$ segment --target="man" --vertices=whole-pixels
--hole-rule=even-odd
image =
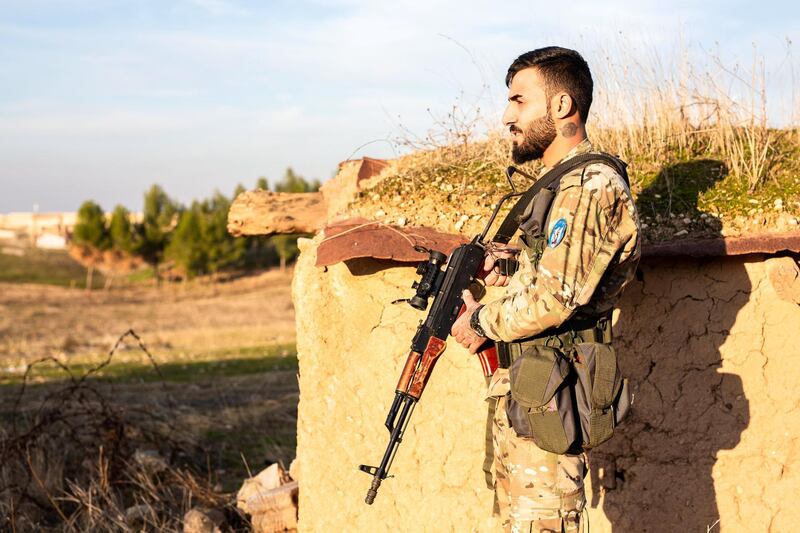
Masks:
[[[610,340],[610,322],[607,318],[625,286],[634,276],[640,254],[639,223],[631,193],[623,177],[611,165],[592,162],[562,176],[546,220],[538,238],[522,233],[520,241],[525,253],[519,254],[520,268],[510,279],[494,269],[497,257],[509,257],[509,252],[488,252],[484,267],[488,272],[486,285],[508,286],[504,297],[480,306],[468,291],[463,294],[467,310],[452,327],[453,338],[474,353],[488,338],[510,344],[561,338],[555,334],[577,328],[578,321],[596,320],[599,327],[607,328],[606,341]],[[507,74],[508,104],[502,119],[513,138],[512,159],[518,164],[540,158],[545,165],[541,175],[562,161],[594,150],[586,135],[585,123],[592,100],[592,79],[587,63],[576,51],[549,46],[523,54],[512,63]],[[558,455],[539,449],[531,439],[520,437],[509,423],[506,408],[511,399],[508,368],[499,368],[490,382],[488,396],[496,404],[492,426],[494,450],[493,476],[501,517],[507,531],[577,532],[581,512],[585,505],[583,482],[586,470],[585,455]]]

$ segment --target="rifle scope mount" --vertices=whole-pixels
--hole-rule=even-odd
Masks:
[[[429,254],[428,261],[419,263],[416,272],[420,277],[419,281],[415,281],[411,286],[416,290],[416,294],[408,300],[409,304],[416,309],[423,311],[428,307],[428,300],[438,289],[437,280],[440,268],[447,260],[447,256],[440,252],[435,250],[426,250]]]

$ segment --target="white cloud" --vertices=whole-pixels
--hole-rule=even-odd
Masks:
[[[653,1],[612,0],[600,3],[581,0],[566,7],[539,0],[496,3],[447,0],[376,2],[372,0],[315,0],[282,4],[240,0],[182,0],[168,5],[156,0],[125,4],[136,15],[111,24],[94,13],[118,17],[118,4],[110,0],[13,2],[10,6],[27,17],[0,16],[0,116],[0,181],[23,176],[35,185],[61,177],[73,179],[76,187],[102,183],[129,194],[142,189],[142,180],[163,179],[165,186],[190,199],[217,185],[225,190],[233,179],[246,181],[263,173],[276,178],[288,164],[309,176],[327,178],[331,169],[361,144],[379,140],[358,153],[388,157],[393,151],[383,140],[398,134],[398,123],[423,136],[433,123],[427,109],[440,116],[455,103],[470,108],[480,106],[490,123],[499,117],[506,91],[502,81],[508,64],[521,52],[549,43],[580,49],[600,76],[608,63],[652,62],[655,50],[668,60],[681,31],[686,41],[710,46],[718,39],[727,57],[749,58],[749,41],[763,38],[766,53],[775,55],[774,35],[797,27],[788,15],[754,26],[743,13],[761,11],[750,4],[677,0],[667,5]],[[35,23],[43,13],[56,13],[51,20]],[[106,184],[109,168],[119,180]],[[667,63],[662,69],[669,74],[675,67]],[[87,15],[77,24],[76,12]]]
[[[185,3],[191,6],[199,9],[213,16],[222,16],[231,15],[242,16],[250,14],[250,12],[231,0],[184,0]]]

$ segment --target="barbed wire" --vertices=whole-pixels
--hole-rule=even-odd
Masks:
[[[86,503],[85,497],[91,497],[94,470],[102,470],[103,487],[120,486],[142,486],[141,481],[133,480],[130,466],[136,462],[135,453],[141,444],[170,452],[173,457],[180,450],[190,453],[193,445],[182,439],[169,418],[161,416],[154,410],[136,411],[145,418],[136,421],[130,417],[131,411],[115,406],[100,388],[97,381],[128,338],[133,339],[160,381],[167,404],[172,408],[176,406],[157,361],[140,336],[131,328],[118,337],[103,360],[79,374],[55,357],[44,357],[28,364],[10,411],[2,414],[11,418],[8,432],[0,429],[0,530],[23,530],[30,526],[59,521],[65,531],[82,530],[77,526],[89,505],[89,516],[97,510],[94,503]],[[35,410],[23,409],[36,368],[50,363],[64,372],[66,382],[45,393]],[[213,491],[198,489],[201,485],[190,473],[172,469],[172,481],[187,485],[193,494],[201,492],[206,499],[214,498]],[[116,506],[120,498],[104,495]],[[174,491],[153,485],[151,494],[157,490]],[[79,488],[88,485],[91,490],[82,492]],[[185,497],[175,495],[178,501]]]

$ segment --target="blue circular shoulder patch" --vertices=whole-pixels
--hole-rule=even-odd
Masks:
[[[561,218],[556,221],[552,228],[548,238],[548,243],[549,247],[554,248],[559,245],[562,241],[566,233],[567,225],[565,218]]]

